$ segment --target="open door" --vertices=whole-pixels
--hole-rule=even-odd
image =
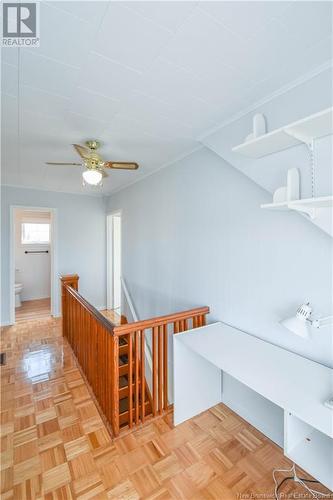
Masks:
[[[121,212],[117,211],[107,216],[107,310],[114,310],[121,316],[121,236]]]

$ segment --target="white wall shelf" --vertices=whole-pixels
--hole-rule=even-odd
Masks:
[[[313,223],[314,223],[324,231],[333,237],[333,196],[327,196],[325,197],[312,198],[276,203],[262,204],[260,208],[278,211],[295,211],[310,218]]]
[[[333,207],[333,196],[328,196],[324,197],[312,198],[276,203],[262,204],[261,208],[273,210],[284,210],[282,211],[290,210],[294,210],[307,213],[311,210],[318,208],[328,208]]]
[[[310,144],[313,140],[333,133],[333,108],[329,108],[322,111],[280,128],[234,147],[232,151],[243,155],[250,158],[261,158],[267,155],[281,151],[290,147],[298,145],[303,143]]]

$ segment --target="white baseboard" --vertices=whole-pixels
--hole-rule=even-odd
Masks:
[[[9,321],[4,321],[6,322],[1,322],[1,327],[11,326],[14,324]]]
[[[49,299],[51,298],[50,295],[44,296],[32,296],[27,297],[22,295],[21,297],[21,301],[23,302],[25,301],[40,300],[45,299]]]

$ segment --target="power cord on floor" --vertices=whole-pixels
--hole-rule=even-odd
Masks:
[[[302,485],[312,496],[312,498],[319,499],[332,496],[330,495],[313,489],[309,487],[306,483],[320,483],[316,480],[305,479],[307,478],[301,478],[297,475],[295,463],[293,466],[289,469],[274,469],[272,474],[275,486],[274,494],[276,500],[280,500],[279,491],[280,489],[285,482],[289,480],[292,480]],[[277,472],[292,472],[294,475],[286,477],[279,483],[277,482],[276,475]]]

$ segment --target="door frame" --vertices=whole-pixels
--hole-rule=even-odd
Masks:
[[[107,242],[106,249],[107,261],[106,265],[107,269],[107,310],[114,309],[114,302],[113,279],[113,221],[114,216],[120,216],[121,220],[120,235],[120,250],[121,260],[120,264],[121,270],[120,274],[122,277],[122,210],[118,209],[111,212],[107,213],[106,219],[107,233]]]
[[[50,287],[51,309],[51,316],[58,317],[60,316],[59,278],[58,273],[58,218],[57,209],[49,207],[37,207],[25,205],[10,205],[10,243],[9,266],[9,290],[10,296],[9,300],[10,314],[10,323],[11,325],[15,323],[15,210],[25,210],[33,212],[50,212],[51,219],[50,265],[50,276],[51,280]]]

